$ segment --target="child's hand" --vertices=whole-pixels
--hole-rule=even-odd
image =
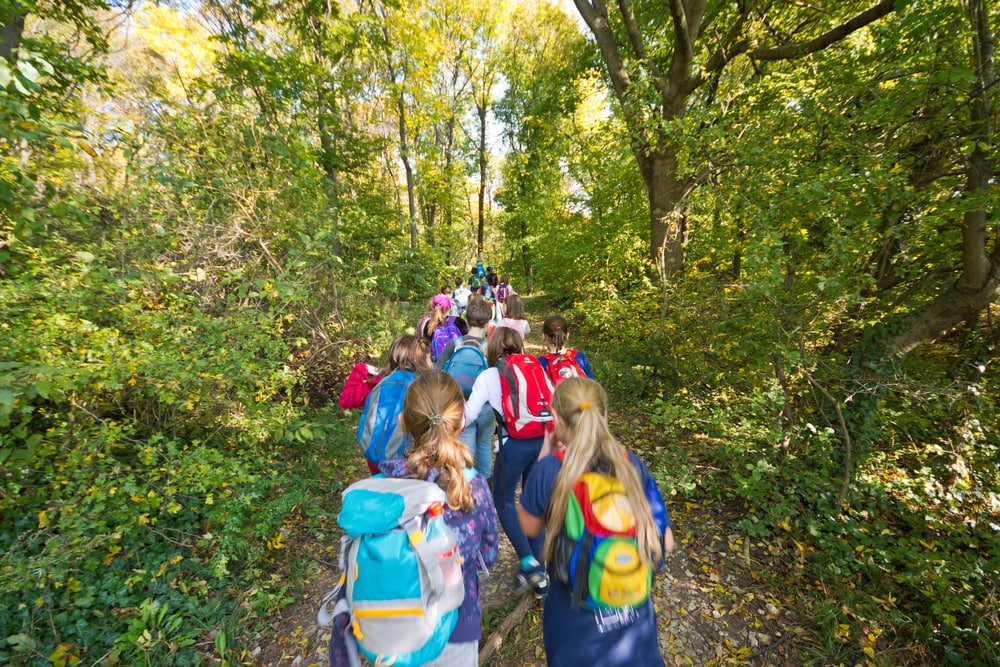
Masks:
[[[380,369],[370,364],[366,364],[366,368],[370,376],[371,375],[376,375],[379,373]]]
[[[663,543],[664,553],[668,554],[673,552],[675,548],[675,543],[674,538],[671,527],[667,527],[663,537]]]

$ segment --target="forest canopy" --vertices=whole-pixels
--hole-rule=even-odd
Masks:
[[[982,0],[820,0],[813,2],[450,0],[0,0],[0,607],[0,664],[185,664],[246,658],[239,640],[289,600],[294,583],[279,576],[294,537],[330,530],[323,500],[351,481],[354,419],[333,401],[353,362],[378,360],[395,334],[414,325],[425,301],[483,258],[510,275],[516,289],[574,321],[615,404],[656,426],[654,471],[674,503],[707,502],[724,509],[729,532],[777,545],[813,640],[799,651],[823,664],[985,664],[1000,661],[996,572],[1000,565],[1000,240],[995,47],[1000,5]]]

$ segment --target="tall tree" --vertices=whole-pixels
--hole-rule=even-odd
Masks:
[[[660,3],[617,0],[612,14],[605,0],[573,0],[577,8],[595,38],[631,136],[632,150],[647,190],[650,213],[649,256],[665,281],[681,272],[684,264],[683,248],[688,232],[686,198],[703,174],[700,165],[686,171],[681,165],[681,143],[676,133],[695,93],[717,81],[727,66],[742,55],[757,63],[796,59],[829,47],[848,35],[892,12],[897,0],[884,0],[855,15],[850,12],[855,1],[780,5],[714,0],[669,0],[670,21],[660,23]],[[709,106],[713,99],[710,90],[702,99]]]

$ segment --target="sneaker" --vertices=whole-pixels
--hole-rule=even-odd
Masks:
[[[521,567],[517,575],[515,585],[515,590],[519,593],[525,592],[530,588],[538,599],[545,599],[548,592],[548,581],[544,566],[538,563],[526,568]]]

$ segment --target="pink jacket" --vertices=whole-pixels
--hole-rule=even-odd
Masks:
[[[367,363],[358,363],[352,369],[345,383],[338,400],[340,407],[347,409],[362,408],[365,404],[366,400],[372,389],[381,378],[377,375],[373,375],[369,372]]]

